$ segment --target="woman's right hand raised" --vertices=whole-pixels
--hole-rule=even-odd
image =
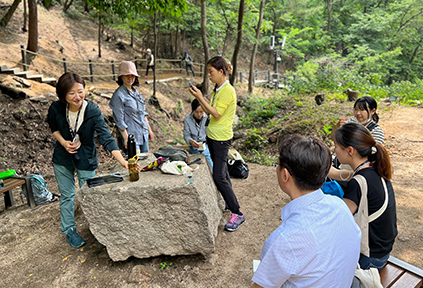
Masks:
[[[203,96],[201,90],[200,90],[194,86],[193,86],[189,88],[191,94],[197,99],[202,98]]]

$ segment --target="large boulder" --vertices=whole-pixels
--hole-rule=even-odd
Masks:
[[[203,155],[191,155],[191,159],[202,157],[202,164],[193,172],[194,184],[187,184],[187,177],[165,174],[158,170],[140,173],[140,179],[135,182],[129,182],[129,176],[125,176],[123,182],[108,184],[90,188],[85,184],[79,192],[77,196],[92,233],[99,242],[106,246],[108,254],[113,261],[122,261],[132,256],[139,258],[144,258],[162,255],[181,255],[202,254],[207,256],[215,251],[215,240],[222,215],[223,201],[213,181],[209,165]],[[148,159],[138,162],[143,167],[156,158],[150,153]]]

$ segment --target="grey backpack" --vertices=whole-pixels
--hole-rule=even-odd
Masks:
[[[166,160],[175,161],[183,161],[187,163],[190,161],[189,152],[181,148],[169,145],[167,146],[161,147],[160,149],[153,153],[157,158],[162,157],[166,162]]]
[[[43,178],[41,174],[36,173],[34,174],[29,174],[28,177],[30,177],[31,182],[31,186],[33,193],[34,198],[36,206],[40,205],[57,200],[58,195],[49,191],[47,188],[47,183],[45,179]],[[20,193],[23,194],[26,198],[28,197],[24,191]],[[23,200],[22,197],[21,195],[21,199]]]

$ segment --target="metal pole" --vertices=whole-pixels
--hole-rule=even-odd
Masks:
[[[91,78],[90,76],[91,80],[91,82],[94,82],[93,71],[93,66],[92,61],[93,60],[89,59],[89,65]]]
[[[113,80],[116,81],[115,67],[114,60],[111,60],[112,68]],[[136,61],[135,62],[136,64]]]
[[[66,58],[63,58],[64,72],[65,73],[69,72],[68,71],[66,60]]]
[[[26,56],[24,45],[20,45],[22,57],[23,69],[25,71],[27,71]]]

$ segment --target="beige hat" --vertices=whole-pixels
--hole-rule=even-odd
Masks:
[[[120,64],[119,71],[119,75],[117,76],[128,75],[133,75],[137,77],[141,77],[138,74],[134,63],[130,61],[124,61]]]

